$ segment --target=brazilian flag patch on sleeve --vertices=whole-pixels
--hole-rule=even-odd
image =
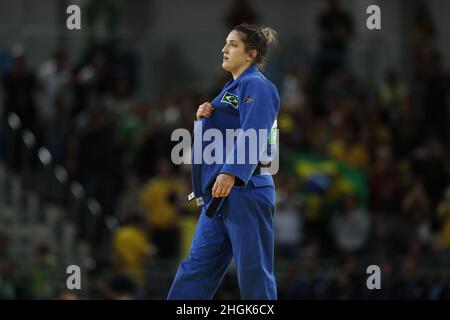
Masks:
[[[225,93],[220,101],[226,103],[230,105],[235,109],[238,109],[238,96],[236,95],[231,93],[225,92]]]

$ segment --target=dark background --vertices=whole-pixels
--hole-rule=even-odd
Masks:
[[[450,200],[449,121],[450,3],[443,1],[290,1],[79,1],[20,1],[0,1],[0,299],[164,299],[180,260],[187,256],[199,209],[184,202],[190,190],[190,166],[174,166],[170,160],[172,131],[177,128],[192,129],[196,106],[213,98],[229,76],[221,68],[221,48],[231,27],[243,21],[270,26],[279,32],[279,46],[271,55],[265,73],[277,86],[282,100],[279,118],[281,167],[277,175],[276,256],[275,266],[280,299],[449,299]],[[216,299],[239,299],[239,293],[233,264],[217,293]],[[80,266],[82,290],[68,291],[66,287],[66,267],[74,264]],[[82,30],[66,29],[66,7],[71,4],[80,4]],[[366,289],[366,267],[378,264],[382,273],[381,290]],[[381,30],[366,29],[366,8],[374,3],[381,8]]]

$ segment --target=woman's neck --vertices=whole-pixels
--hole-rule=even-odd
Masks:
[[[249,64],[246,64],[239,68],[238,70],[232,71],[231,72],[233,79],[234,80],[235,80],[247,69],[253,64],[251,63],[247,63]]]

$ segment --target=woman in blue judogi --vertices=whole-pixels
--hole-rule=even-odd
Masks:
[[[168,295],[168,299],[212,299],[226,272],[232,259],[235,259],[240,290],[242,299],[277,299],[277,293],[274,272],[274,239],[275,189],[272,175],[261,171],[262,163],[267,163],[274,155],[270,153],[271,146],[270,131],[274,128],[279,108],[279,98],[276,87],[258,70],[264,62],[268,48],[274,44],[276,33],[272,29],[243,24],[234,28],[228,35],[223,50],[223,69],[231,73],[233,79],[226,84],[221,92],[213,101],[202,104],[197,111],[197,121],[194,131],[194,141],[192,176],[194,191],[192,198],[196,198],[198,204],[203,206],[190,251],[190,255],[180,265]],[[215,141],[217,148],[223,148],[224,161],[198,161],[195,155],[203,156],[209,141],[198,141],[210,128],[222,134],[222,141]],[[226,139],[226,132],[231,129],[241,129],[233,140]],[[244,133],[252,131],[256,131],[256,140],[254,135]],[[216,149],[212,156],[218,156]],[[266,135],[257,135],[264,131]],[[244,159],[239,153],[244,152]]]

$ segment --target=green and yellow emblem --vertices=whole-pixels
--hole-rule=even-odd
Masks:
[[[226,92],[225,93],[220,101],[226,103],[232,106],[233,108],[238,109],[238,96],[234,94]]]

